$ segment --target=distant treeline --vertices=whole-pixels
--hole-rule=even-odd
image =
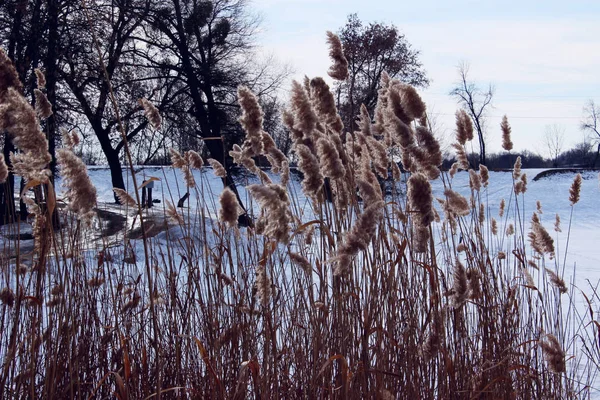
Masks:
[[[521,157],[523,168],[547,168],[570,167],[582,167],[591,168],[600,167],[600,158],[594,148],[587,146],[579,145],[560,154],[556,161],[542,157],[541,155],[526,150],[521,152],[514,152],[492,153],[486,155],[486,166],[492,170],[512,168],[517,157]],[[472,153],[467,156],[472,167],[478,167],[479,153]],[[456,160],[453,156],[444,160],[442,167],[444,169],[449,169]]]

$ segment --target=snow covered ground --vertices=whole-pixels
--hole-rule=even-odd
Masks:
[[[563,232],[553,234],[561,265],[564,260],[567,238],[569,239],[566,261],[566,281],[575,267],[577,274],[576,284],[581,287],[585,287],[587,278],[594,283],[600,282],[600,183],[597,172],[582,172],[583,181],[580,201],[572,208],[569,199],[569,190],[575,175],[571,173],[561,173],[534,181],[534,177],[543,170],[532,169],[523,171],[528,177],[528,184],[521,210],[527,230],[529,220],[536,207],[538,199],[542,204],[543,212],[541,218],[548,231],[554,233],[553,228],[556,213],[561,217]],[[174,205],[186,192],[180,172],[169,167],[138,167],[136,177],[140,185],[141,181],[150,177],[156,177],[160,179],[154,186],[153,197],[162,201],[157,206],[161,208],[166,199]],[[199,193],[192,192],[189,203],[192,209],[204,204],[209,216],[216,217],[218,198],[222,190],[221,180],[215,177],[210,168],[203,171],[194,171]],[[502,198],[510,203],[513,181],[511,172],[490,172],[490,182],[488,187],[481,192],[484,200],[488,205],[489,215],[499,220],[497,213]],[[98,201],[103,202],[113,202],[113,194],[109,170],[102,167],[90,167],[89,174],[98,191]],[[459,172],[451,182],[452,188],[465,196],[470,196],[469,180],[467,172]],[[299,204],[304,210],[308,211],[308,204],[300,189],[299,182],[292,180],[292,187]],[[254,177],[239,177],[238,188],[243,199],[247,196],[244,186],[258,182]],[[444,186],[440,180],[432,181],[434,197],[443,197]],[[133,186],[131,178],[128,173],[127,185],[131,194]],[[57,184],[57,195],[61,196],[62,190],[59,180]],[[206,204],[200,201],[198,194],[206,200]],[[570,233],[568,229],[572,211],[572,216]]]

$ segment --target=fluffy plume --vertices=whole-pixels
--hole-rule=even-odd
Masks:
[[[140,98],[139,103],[144,110],[145,115],[148,120],[155,130],[159,130],[161,126],[162,119],[158,110],[151,102],[144,98]]]
[[[463,145],[458,144],[460,143],[455,143],[451,145],[456,151],[457,162],[454,164],[457,164],[457,168],[464,169],[462,170],[467,170],[469,169],[469,165],[467,155]]]
[[[61,173],[66,194],[66,196],[69,200],[69,208],[75,212],[84,223],[89,224],[95,214],[94,209],[97,202],[97,196],[96,189],[89,178],[86,167],[82,160],[74,154],[71,150],[62,148],[57,153],[57,161],[61,169]]]
[[[478,215],[479,223],[482,224],[483,224],[485,220],[485,207],[484,203],[480,203],[479,208],[479,217]]]
[[[336,148],[331,142],[331,141],[323,137],[318,140],[317,145],[317,152],[320,162],[322,175],[334,179],[339,179],[343,177],[345,173],[345,171]]]
[[[454,268],[453,279],[453,284],[452,288],[453,294],[453,304],[455,308],[459,308],[467,301],[469,293],[468,277],[465,268],[462,263],[458,260],[456,260]]]
[[[323,177],[320,171],[318,159],[314,155],[306,145],[297,145],[295,149],[298,159],[298,166],[305,176],[302,182],[302,187],[305,194],[314,200],[317,200],[320,196],[320,192],[323,185]]]
[[[265,265],[261,264],[256,269],[256,280],[255,282],[256,294],[260,302],[264,307],[268,306],[271,297],[272,289],[272,282],[270,278],[267,273]]]
[[[242,110],[242,114],[239,121],[246,133],[246,136],[243,148],[249,150],[249,156],[252,157],[257,156],[262,154],[264,150],[262,144],[261,135],[262,137],[263,118],[264,114],[260,106],[257,98],[247,86],[240,86],[237,91],[238,101]]]
[[[465,216],[470,213],[470,209],[469,204],[466,198],[458,193],[450,189],[446,189],[444,193],[447,199],[446,201],[448,209],[453,213],[460,216]]]
[[[511,222],[506,229],[506,235],[509,236],[514,234],[515,232],[514,226]]]
[[[515,162],[513,169],[513,177],[514,179],[518,179],[520,177],[521,171],[522,162],[521,161],[521,156],[518,156]]]
[[[316,127],[318,119],[307,93],[302,85],[295,81],[292,82],[291,99],[291,105],[293,113],[293,116],[292,120],[294,125],[292,126],[293,130],[299,131],[302,135],[299,139],[310,140]],[[285,113],[284,115],[284,122],[285,120]]]
[[[210,158],[207,161],[211,166],[216,177],[225,178],[227,175],[226,171],[222,164],[218,161],[214,159]]]
[[[470,188],[474,190],[475,191],[479,191],[481,187],[481,179],[479,175],[474,170],[470,169],[469,172],[469,178]]]
[[[499,217],[503,217],[505,209],[506,203],[506,202],[503,198],[500,203],[499,210]]]
[[[432,133],[427,129],[423,127],[419,126],[415,132],[415,137],[420,147],[424,150],[428,160],[428,164],[436,167],[442,164],[443,158],[440,147],[439,143]]]
[[[318,77],[310,80],[311,97],[317,114],[321,119],[321,121],[327,125],[330,129],[338,134],[341,134],[343,130],[343,123],[337,112],[334,96],[331,92],[329,87],[325,81],[322,78]]]
[[[511,140],[511,128],[508,122],[507,116],[505,114],[502,119],[501,125],[502,135],[502,145],[503,149],[507,151],[511,151],[513,148],[513,144]]]
[[[414,87],[410,85],[401,85],[402,91],[402,105],[404,109],[407,114],[412,120],[419,119],[425,114],[426,107],[420,96]]]
[[[13,138],[13,142],[17,148],[21,149],[21,154],[15,154],[11,156],[14,171],[28,180],[39,180],[43,182],[47,181],[50,172],[45,169],[51,160],[51,156],[48,152],[48,143],[45,136],[42,132],[34,110],[24,97],[19,94],[14,88],[9,88],[0,107],[0,130],[6,130]]]
[[[195,151],[191,150],[190,149],[187,153],[189,158],[191,168],[198,169],[198,170],[202,168],[204,164],[202,157]]]
[[[231,227],[237,226],[237,222],[239,215],[241,215],[243,211],[238,203],[237,198],[235,194],[231,189],[227,187],[223,191],[220,196],[219,201],[220,205],[219,216],[220,221],[226,224]]]
[[[388,176],[388,168],[389,161],[386,148],[383,144],[372,136],[368,136],[366,141],[370,156],[373,162],[373,166],[376,171],[382,178],[386,179]]]
[[[289,236],[289,225],[292,219],[289,209],[290,202],[285,187],[277,184],[268,184],[264,185],[251,185],[247,187],[248,191],[261,207],[261,217],[257,225],[263,225],[262,234],[283,243],[287,243]]]
[[[371,119],[367,107],[363,104],[361,104],[360,115],[357,121],[357,124],[361,133],[366,137],[372,136],[372,128]]]
[[[138,204],[136,202],[131,195],[124,190],[119,188],[112,188],[115,193],[120,203],[120,204],[128,206],[134,207]]]
[[[451,177],[452,179],[458,171],[459,169],[459,164],[458,162],[454,162],[449,170],[449,173]]]
[[[559,214],[556,214],[555,218],[555,222],[554,229],[556,232],[562,232],[561,227],[561,220]]]
[[[310,263],[307,258],[302,255],[298,253],[293,252],[289,251],[290,261],[295,265],[299,267],[304,270],[305,273],[310,274],[312,271],[312,267]]]
[[[492,217],[491,224],[491,231],[493,235],[497,235],[498,231],[498,226],[497,221],[493,218]]]
[[[384,70],[381,75],[380,83],[380,87],[378,90],[377,104],[376,105],[374,119],[375,119],[375,123],[373,127],[373,132],[378,135],[385,135],[386,139],[386,145],[390,145],[389,141],[391,137],[387,134],[387,130],[385,129],[386,121],[385,123],[386,117],[385,116],[387,108],[388,102],[388,90],[390,82],[390,77]]]
[[[422,173],[414,173],[409,179],[407,183],[408,188],[407,195],[409,202],[410,210],[416,213],[415,218],[421,226],[427,226],[435,219],[432,210],[432,202],[433,198],[431,190],[431,186],[427,178]]]
[[[1,184],[5,183],[8,177],[9,172],[3,155],[1,153],[0,155],[0,184]]]
[[[547,272],[550,279],[551,284],[557,288],[561,294],[564,294],[568,292],[567,286],[566,285],[564,281],[558,274],[551,270],[547,268],[546,267],[546,272]]]
[[[425,105],[415,89],[411,86],[403,84],[397,81],[392,81],[392,83],[388,89],[388,102],[387,107],[396,117],[406,124],[410,124],[415,119],[420,119],[426,109]]]
[[[383,215],[384,202],[380,201],[365,208],[362,213],[358,216],[356,221],[349,232],[345,235],[342,243],[338,248],[336,255],[329,262],[335,262],[336,266],[334,270],[334,275],[339,276],[346,272],[353,258],[359,251],[367,249],[372,238],[376,231],[379,221]]]
[[[165,210],[166,215],[171,221],[180,225],[184,225],[184,220],[183,218],[178,212],[174,205],[167,200],[165,200],[167,206]]]
[[[558,373],[566,372],[565,354],[560,343],[556,337],[550,333],[545,336],[545,340],[539,340],[539,344],[543,351],[545,357],[548,364],[548,368],[553,372]]]
[[[471,119],[468,115],[465,110],[461,109],[456,112],[456,137],[459,144],[464,146],[466,142],[473,139],[473,127]]]
[[[414,233],[414,237],[413,241],[414,251],[417,253],[423,253],[427,252],[428,248],[429,238],[430,240],[429,228],[428,226],[424,226],[416,222],[413,225]]]
[[[529,239],[531,245],[534,250],[541,254],[549,254],[551,259],[552,257],[553,259],[555,250],[554,245],[554,241],[550,235],[547,231],[541,224],[539,218],[535,212],[532,217],[532,223],[531,230],[528,235]]]
[[[479,172],[481,180],[482,185],[485,187],[487,187],[489,182],[489,171],[487,167],[485,165],[481,164],[479,166]]]
[[[10,288],[6,287],[1,290],[0,292],[0,303],[9,307],[13,307],[15,300],[16,297],[14,293]]]
[[[61,129],[61,136],[63,148],[64,147],[72,150],[74,148],[80,143],[78,135],[73,131],[70,132],[65,129]]]
[[[328,75],[334,79],[341,81],[345,80],[348,76],[348,62],[344,54],[341,42],[338,36],[331,32],[327,30],[327,42],[329,46],[329,55],[333,62],[333,64],[328,71]]]
[[[176,150],[174,148],[170,148],[169,151],[171,159],[172,165],[174,168],[178,168],[179,169],[185,166],[185,160],[181,154]]]
[[[3,49],[0,48],[0,102],[7,93],[9,88],[14,88],[18,92],[22,91],[22,86],[20,81],[15,67],[11,60],[7,56]]]
[[[38,89],[44,89],[46,85],[46,79],[44,73],[39,68],[35,68],[34,71],[34,72],[36,76],[37,85]]]
[[[577,174],[570,188],[569,193],[570,193],[569,200],[572,206],[573,205],[574,205],[579,201],[580,197],[581,186],[582,182],[582,178],[581,174]]]
[[[46,96],[42,91],[38,89],[34,89],[34,91],[36,102],[36,106],[35,110],[40,119],[46,119],[53,114],[52,107],[51,103],[48,100]]]

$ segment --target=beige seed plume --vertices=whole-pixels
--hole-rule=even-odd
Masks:
[[[482,185],[485,187],[487,187],[489,182],[489,171],[487,167],[485,165],[481,164],[479,166],[479,172],[481,180]]]
[[[204,164],[202,157],[195,151],[191,150],[187,152],[191,166],[191,167],[198,170],[202,168]]]
[[[39,68],[35,68],[34,71],[34,72],[36,76],[37,85],[38,89],[44,89],[46,85],[46,79],[44,73]]]
[[[518,179],[520,177],[521,171],[522,162],[521,161],[521,156],[518,156],[515,162],[513,169],[513,177],[514,179]]]
[[[216,177],[225,178],[227,175],[226,171],[222,164],[218,161],[210,157],[207,161],[211,166]]]
[[[570,195],[569,198],[571,205],[575,205],[580,199],[580,194],[582,181],[582,177],[581,174],[577,174],[577,175],[574,179],[569,191]]]
[[[132,207],[134,207],[138,204],[136,202],[131,195],[124,190],[119,188],[112,188],[115,193],[120,203],[120,204]]]
[[[284,114],[284,121],[291,130],[297,142],[302,139],[306,140],[310,140],[317,125],[318,119],[307,93],[303,86],[296,81],[292,81],[291,98],[291,108],[294,116]]]
[[[182,216],[178,213],[177,209],[167,200],[165,200],[167,208],[166,206],[165,212],[167,216],[171,221],[180,225],[184,225],[184,220]]]
[[[383,216],[384,202],[380,201],[365,208],[362,213],[358,216],[356,221],[349,232],[345,235],[342,243],[337,250],[336,256],[331,259],[330,262],[335,262],[334,275],[339,276],[347,272],[353,258],[359,251],[368,249],[369,244],[376,232],[380,220]]]
[[[48,151],[48,142],[44,133],[42,132],[35,112],[27,100],[13,87],[9,87],[0,105],[0,130],[3,130],[13,137],[13,142],[17,148],[21,150],[21,153],[11,155],[11,159],[15,173],[22,176],[28,180],[39,180],[43,182],[47,181],[50,172],[46,168],[51,161],[51,157]]]
[[[9,172],[3,154],[0,154],[0,184],[1,184],[5,183],[8,177]]]
[[[335,146],[329,139],[322,137],[317,141],[317,152],[321,168],[321,175],[334,179],[339,179],[345,176],[345,170]]]
[[[308,147],[304,145],[297,145],[295,149],[298,159],[298,167],[304,173],[304,178],[302,182],[302,186],[304,193],[312,199],[317,200],[320,196],[320,192],[323,185],[323,177],[320,170],[318,160]]]
[[[450,189],[445,189],[444,193],[447,199],[446,202],[449,210],[456,214],[462,216],[467,216],[470,212],[470,207],[468,202],[466,198],[458,193]]]
[[[502,119],[501,125],[502,135],[502,145],[503,149],[507,151],[511,151],[513,148],[513,144],[511,140],[511,128],[506,115],[504,115]]]
[[[34,92],[36,101],[36,105],[35,110],[40,119],[46,119],[53,114],[52,107],[51,103],[48,100],[46,96],[42,91],[38,89],[34,89]]]
[[[22,89],[22,85],[19,79],[18,74],[14,65],[12,61],[8,57],[5,52],[1,47],[0,50],[0,101],[2,101],[2,98],[6,95],[9,88],[15,88],[19,93]]]
[[[468,301],[469,290],[468,279],[466,270],[462,263],[457,259],[454,267],[453,276],[453,305],[455,308],[459,308]]]
[[[547,272],[550,279],[551,284],[557,288],[561,294],[564,294],[568,292],[567,286],[566,285],[564,281],[558,274],[551,270],[547,268],[546,267],[546,272]]]
[[[561,220],[559,214],[557,213],[555,217],[555,221],[554,230],[557,232],[562,232],[561,227]]]
[[[408,190],[407,191],[407,195],[409,202],[410,210],[416,213],[415,218],[421,226],[427,226],[435,219],[432,210],[432,202],[433,198],[430,183],[426,176],[420,173],[414,173],[409,179],[407,183]]]
[[[261,136],[262,136],[264,113],[258,101],[258,99],[250,89],[245,86],[239,86],[237,91],[238,101],[242,110],[242,114],[239,121],[246,133],[246,136],[243,147],[249,150],[248,156],[252,157],[260,155],[264,152]]]
[[[456,134],[457,140],[459,144],[464,146],[466,142],[473,139],[473,127],[471,119],[468,115],[465,110],[461,109],[456,112]]]
[[[341,81],[345,80],[348,76],[348,62],[343,52],[342,44],[338,36],[331,32],[327,30],[327,42],[329,45],[329,55],[333,62],[333,64],[328,71],[328,75],[334,79]]]
[[[310,274],[312,271],[312,267],[310,263],[307,258],[302,255],[298,253],[293,252],[289,251],[290,261],[295,265],[301,268],[305,273]]]
[[[97,194],[96,189],[92,183],[87,172],[87,168],[81,159],[74,154],[71,150],[62,148],[57,153],[57,161],[61,169],[61,173],[63,180],[63,185],[66,190],[66,196],[69,200],[69,208],[78,214],[78,218],[88,226],[95,213],[94,209],[97,202]]]
[[[341,134],[343,130],[343,123],[337,112],[337,109],[335,103],[335,99],[326,82],[322,78],[318,77],[310,80],[310,87],[311,99],[313,103],[315,111],[320,118],[321,122],[325,123],[331,130],[338,134]]]
[[[547,334],[544,340],[540,339],[538,343],[542,349],[545,357],[548,364],[548,368],[553,372],[557,373],[561,373],[566,371],[565,354],[560,343],[556,337],[551,334]]]
[[[469,178],[470,188],[474,190],[475,191],[479,191],[481,187],[481,179],[479,175],[474,170],[470,169],[469,170]]]
[[[151,124],[155,130],[159,130],[161,126],[162,119],[158,110],[151,102],[144,98],[140,98],[139,103],[144,110],[146,117]]]
[[[226,224],[230,227],[234,227],[237,226],[238,217],[242,214],[243,211],[238,203],[237,198],[235,194],[231,189],[227,187],[223,191],[220,196],[219,200],[220,204],[219,217],[220,221]]]

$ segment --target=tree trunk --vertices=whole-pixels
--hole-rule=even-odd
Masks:
[[[58,22],[58,7],[57,0],[48,0],[48,49],[45,61],[46,89],[46,94],[49,101],[52,105],[54,113],[46,120],[46,124],[49,146],[49,151],[52,157],[50,168],[53,176],[56,174],[56,134],[57,130],[56,115],[56,103],[57,64]]]
[[[119,152],[112,147],[108,131],[98,127],[94,127],[101,130],[95,132],[98,138],[102,149],[106,157],[109,167],[111,175],[111,180],[113,188],[117,188],[125,190],[125,186],[121,163],[119,157]],[[115,203],[120,204],[118,197],[114,194]]]

